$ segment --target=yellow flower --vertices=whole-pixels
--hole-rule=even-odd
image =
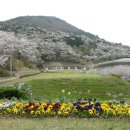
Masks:
[[[46,113],[50,113],[51,111],[51,109],[49,107],[46,111]]]
[[[36,115],[40,115],[41,114],[40,111],[36,111],[35,113]]]
[[[128,110],[128,115],[130,115],[130,107]]]
[[[73,112],[78,112],[78,111],[75,106],[73,109]]]
[[[16,104],[15,107],[19,108],[20,107],[24,105],[20,102]]]
[[[29,108],[33,109],[35,107],[33,105]]]
[[[25,111],[22,111],[22,114],[25,115],[26,114]]]
[[[67,115],[70,113],[65,111],[65,112],[62,114]]]
[[[9,113],[11,113],[11,109],[9,108],[8,108],[5,110]]]
[[[33,115],[34,113],[34,111],[31,111],[30,114]]]
[[[89,115],[93,115],[93,111],[91,109],[87,111],[89,112]]]
[[[18,114],[18,109],[14,107],[12,110],[12,111],[14,114]]]

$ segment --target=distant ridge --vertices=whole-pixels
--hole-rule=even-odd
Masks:
[[[22,17],[17,17],[3,22],[3,23],[7,22],[5,23],[12,24],[22,24],[34,26],[39,27],[43,29],[46,29],[55,31],[60,30],[58,31],[73,32],[83,32],[83,31],[77,28],[72,25],[67,23],[67,22],[56,17],[50,16],[20,16]]]
[[[1,23],[3,27],[9,25],[13,25],[13,27],[14,25],[13,30],[17,29],[16,27],[19,25],[31,26],[38,27],[42,29],[45,29],[53,31],[61,31],[70,33],[83,34],[87,35],[88,37],[96,39],[98,37],[90,33],[84,31],[70,24],[63,20],[62,20],[59,18],[52,16],[21,16],[19,17],[18,17],[5,21],[0,22],[0,25]],[[6,29],[5,31],[7,31]]]

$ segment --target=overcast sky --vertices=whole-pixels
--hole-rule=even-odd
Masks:
[[[58,17],[83,30],[94,34],[106,40],[113,42],[121,43],[125,45],[129,45],[130,47],[130,0],[0,0],[0,21],[8,20],[9,19],[20,16],[33,15],[54,16]]]

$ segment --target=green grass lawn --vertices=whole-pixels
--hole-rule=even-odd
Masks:
[[[35,118],[30,119],[28,118],[1,118],[0,121],[0,130],[129,130],[130,128],[130,119],[97,119],[75,118],[45,118],[41,119]]]
[[[96,74],[92,74],[78,73],[74,71],[64,71],[60,72],[57,72],[43,73],[31,76],[25,77],[11,81],[9,81],[5,83],[6,85],[19,83],[20,82],[25,82],[31,86],[32,86],[31,91],[32,89],[33,95],[36,99],[51,100],[57,100],[60,98],[59,97],[63,96],[62,89],[66,90],[65,91],[64,96],[66,96],[69,100],[69,98],[73,99],[82,98],[93,98],[95,97],[101,100],[109,100],[113,99],[120,100],[129,100],[130,96],[130,84],[126,81],[120,78],[113,76],[107,76]],[[68,92],[71,92],[70,96],[69,94],[68,96]]]
[[[29,81],[28,80],[28,84],[32,86],[32,88],[33,96],[37,98],[50,99],[55,99],[63,95],[69,97],[71,96],[73,99],[79,98],[83,98],[87,97],[88,98],[92,98],[96,97],[103,100],[114,99],[120,99],[129,98],[130,96],[129,94],[130,90],[130,85],[128,84],[124,81],[110,77],[100,77],[96,78],[90,77],[88,78],[87,76],[83,78],[72,78],[54,79],[40,79]],[[62,89],[66,90],[65,91],[64,95],[62,92]],[[71,95],[68,95],[68,92],[71,92]]]
[[[120,100],[128,100],[130,97],[129,92],[130,94],[130,84],[127,82],[119,78],[111,76],[107,76],[91,74],[87,74],[71,72],[67,72],[63,73],[50,73],[44,74],[40,77],[39,78],[27,81],[27,82],[32,88],[33,96],[40,99],[45,99],[56,100],[60,97],[64,95],[68,98],[74,99],[81,98],[85,98],[85,97],[89,98],[93,98],[95,97],[101,100],[109,100],[113,99]],[[64,94],[60,91],[62,91],[62,89],[66,90]],[[68,95],[68,92],[71,92],[71,95]]]

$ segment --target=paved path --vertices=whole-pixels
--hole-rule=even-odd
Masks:
[[[12,78],[4,79],[0,80],[0,83],[5,83],[3,82],[14,80],[18,78],[19,77],[10,77]]]

